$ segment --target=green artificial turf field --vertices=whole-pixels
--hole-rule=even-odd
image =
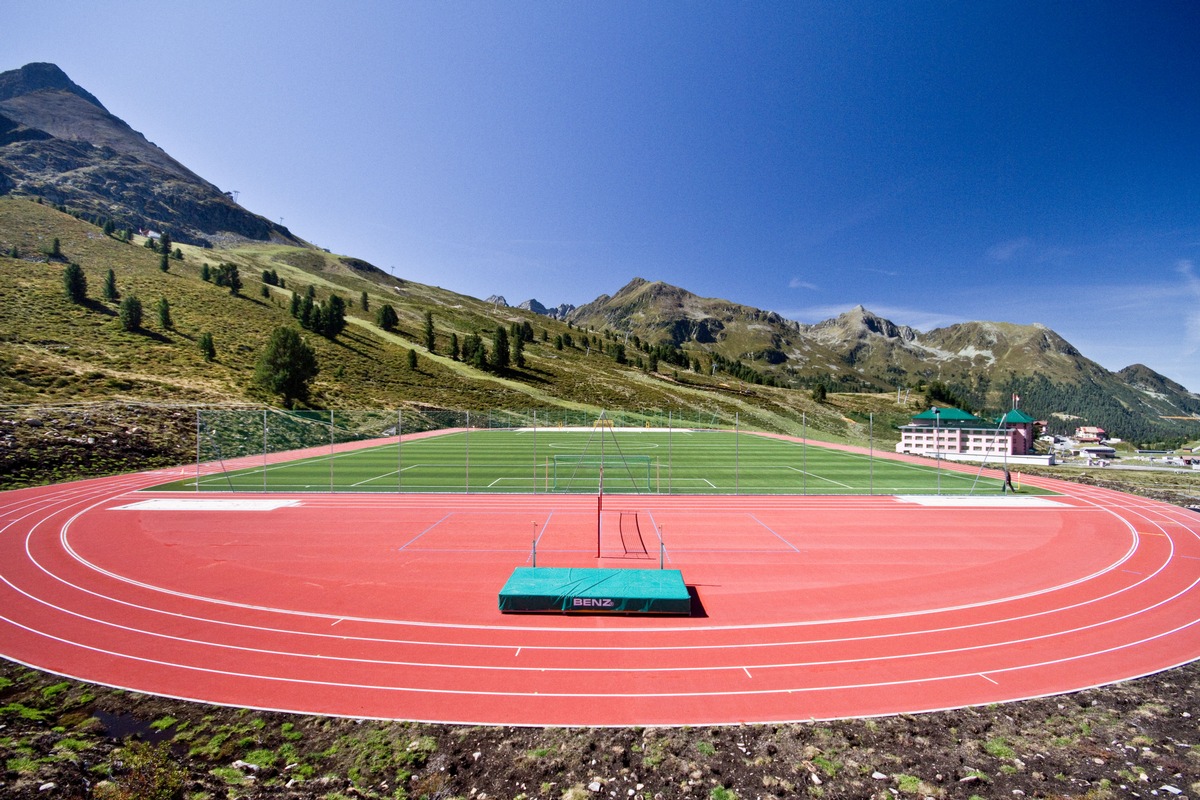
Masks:
[[[601,428],[592,430],[516,429],[475,429],[397,441],[394,436],[375,445],[342,450],[330,445],[308,449],[289,462],[247,464],[253,457],[229,463],[210,458],[204,460],[222,467],[216,472],[182,479],[157,489],[216,491],[298,491],[496,493],[598,493],[602,472],[605,493],[716,494],[1000,494],[1002,463],[964,473],[929,460],[918,463],[901,462],[866,453],[854,453],[734,431],[652,430]],[[1023,493],[1043,493],[1030,487],[1019,487]]]

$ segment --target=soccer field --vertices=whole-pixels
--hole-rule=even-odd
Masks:
[[[201,491],[515,493],[605,493],[696,494],[1001,494],[1001,464],[961,471],[931,460],[916,463],[885,458],[873,452],[848,452],[803,442],[730,431],[599,428],[590,430],[532,429],[468,429],[415,438],[380,440],[368,446],[312,448],[287,460],[240,458],[229,464],[222,462],[158,489]],[[1023,492],[1043,493],[1031,487],[1022,487]]]

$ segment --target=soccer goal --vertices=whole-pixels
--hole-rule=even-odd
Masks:
[[[576,493],[597,493],[602,490],[615,493],[628,492],[652,492],[654,460],[644,455],[605,456],[570,454],[556,454],[548,465],[548,489],[553,492]]]

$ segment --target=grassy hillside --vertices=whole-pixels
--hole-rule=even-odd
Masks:
[[[334,340],[303,332],[321,364],[309,403],[314,407],[343,409],[429,406],[471,410],[564,408],[597,412],[612,409],[695,416],[745,428],[799,434],[835,441],[867,441],[868,415],[878,414],[873,434],[878,442],[895,441],[894,424],[905,421],[913,408],[898,408],[893,395],[833,396],[824,404],[815,403],[808,391],[759,386],[667,366],[651,373],[642,353],[631,346],[625,365],[616,362],[603,332],[584,330],[520,309],[499,307],[442,289],[394,278],[360,261],[313,249],[266,244],[211,250],[181,244],[182,260],[169,259],[169,272],[161,272],[159,254],[142,246],[144,240],[122,243],[94,225],[52,207],[21,199],[0,198],[0,302],[7,311],[0,334],[0,405],[62,407],[67,404],[117,402],[170,406],[204,404],[274,404],[279,401],[254,384],[254,368],[272,330],[281,325],[299,326],[291,314],[291,297],[313,286],[319,301],[338,293],[347,304],[347,329]],[[524,347],[526,366],[491,373],[449,357],[451,338],[478,334],[489,348],[497,326],[515,325],[530,324],[535,339]],[[8,459],[20,457],[33,470],[41,459],[38,442],[59,435],[67,423],[61,417],[12,434]],[[136,295],[144,307],[143,330],[133,333],[120,330],[117,301],[102,300],[105,275],[112,269],[121,296]],[[68,262],[78,263],[88,279],[87,302],[72,304],[63,290],[63,272]],[[201,277],[222,263],[236,264],[244,284],[239,297]],[[389,334],[375,325],[375,313],[385,302],[395,307],[400,324]],[[433,314],[436,342],[432,354],[423,345],[425,312]],[[206,362],[198,344],[204,332],[212,335],[217,356]],[[161,326],[155,308],[164,297],[169,304],[172,327]],[[57,477],[95,473],[81,465],[57,471]],[[264,271],[276,273],[283,286],[268,286],[261,281]],[[6,431],[31,414],[23,412],[3,421]],[[139,413],[139,422],[124,425],[144,431],[154,424]],[[148,457],[149,446],[135,449],[140,464]],[[47,256],[57,237],[61,257]],[[416,370],[409,367],[408,351],[418,354]],[[555,347],[558,337],[570,338],[571,346]],[[173,430],[180,424],[175,417],[166,426]],[[369,308],[360,308],[365,291]]]

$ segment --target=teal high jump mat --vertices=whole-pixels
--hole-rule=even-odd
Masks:
[[[691,615],[692,601],[679,569],[658,569],[551,568],[517,567],[499,593],[499,610],[504,613],[590,613]]]

